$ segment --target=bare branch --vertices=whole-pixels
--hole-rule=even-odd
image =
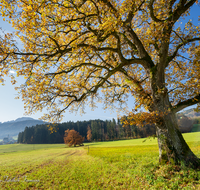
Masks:
[[[109,68],[108,68],[105,66],[98,65],[91,63],[80,63],[79,65],[73,66],[70,68],[68,69],[70,70],[65,71],[65,70],[58,72],[48,73],[44,75],[55,75],[53,76],[63,74],[67,74],[73,71],[74,69],[79,68],[83,66],[91,66],[95,68],[99,68],[108,70],[109,71],[110,71]]]
[[[147,61],[146,62],[144,65],[143,65],[145,69],[149,69],[154,67],[155,65],[152,60],[151,58],[145,49],[142,43],[135,32],[133,31],[131,27],[127,27],[126,29],[125,27],[126,32],[130,34],[137,49],[140,57],[141,58]]]
[[[139,5],[137,9],[135,9],[135,5],[133,2],[131,10],[128,14],[126,21],[123,23],[130,23],[132,20],[134,16],[134,13],[141,9],[142,5],[143,5],[145,1],[146,0],[142,1],[140,5]]]
[[[182,43],[178,44],[174,52],[170,57],[169,55],[167,59],[167,63],[166,68],[172,60],[176,57],[178,52],[180,48],[186,45],[191,42],[198,41],[200,41],[200,38],[191,38],[193,39],[188,39],[183,41]]]
[[[144,97],[144,99],[151,100],[151,95],[149,93],[145,92],[144,87],[143,89],[142,84],[146,78],[144,80],[140,81],[134,78],[133,78],[130,76],[128,74],[124,69],[121,69],[121,71],[127,78],[128,79],[133,83],[136,88],[136,92],[139,93],[136,95]],[[151,104],[147,105],[147,106],[151,106],[149,105]],[[150,101],[149,102],[150,104]]]
[[[183,44],[184,42],[184,40],[176,31],[172,30],[178,37],[182,42]]]

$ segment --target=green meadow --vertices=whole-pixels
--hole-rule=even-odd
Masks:
[[[76,147],[70,148],[63,144],[24,144],[2,145],[0,147],[0,189],[60,189],[142,189],[200,189],[200,171],[196,171],[192,169],[185,168],[184,166],[162,165],[158,165],[158,152],[157,139],[149,138],[138,139],[114,141],[85,143],[85,147]],[[197,156],[200,157],[200,132],[184,134],[184,138]]]

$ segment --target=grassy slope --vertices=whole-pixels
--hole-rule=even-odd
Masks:
[[[128,146],[145,145],[157,145],[157,138],[141,138],[139,139],[124,140],[116,141],[98,142],[89,143],[85,143],[85,145],[88,145],[94,147],[107,147],[124,146]],[[196,143],[194,142],[199,141],[200,137],[200,132],[196,132],[192,133],[184,133],[183,136],[186,141],[192,143]]]
[[[10,144],[6,145],[0,145],[0,154],[5,153],[16,152],[25,151],[29,151],[41,149],[45,149],[54,148],[61,147],[65,147],[65,145],[63,144]]]
[[[1,145],[0,148],[0,189],[72,189],[160,189],[200,189],[200,173],[183,167],[165,166],[158,166],[158,148],[155,140],[151,139],[151,142],[148,138],[144,143],[144,139],[136,139],[134,140],[114,141],[106,142],[90,143],[89,152],[87,146],[78,148],[65,148],[65,145],[58,144],[52,145],[24,145],[20,144],[10,145]],[[199,137],[200,133],[193,133],[188,134],[184,134],[186,140],[194,152],[200,157],[200,144]]]

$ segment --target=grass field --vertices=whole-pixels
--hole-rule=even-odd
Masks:
[[[178,167],[170,165],[158,165],[158,148],[156,139],[136,139],[132,140],[87,143],[88,146],[73,148],[69,148],[62,144],[38,145],[25,145],[21,144],[7,145],[0,145],[0,189],[75,189],[161,189],[200,189],[200,171],[189,169],[182,166]],[[194,153],[200,157],[200,132],[196,133],[183,134],[186,140]]]
[[[18,153],[22,151],[28,151],[26,152],[30,151],[42,149],[45,150],[45,149],[54,148],[67,147],[63,144],[11,144],[9,145],[0,145],[0,155],[5,153],[9,153],[18,152]]]

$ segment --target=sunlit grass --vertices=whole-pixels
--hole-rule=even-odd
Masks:
[[[148,139],[144,142],[145,139],[135,139],[133,140],[87,143],[85,147],[69,148],[63,144],[41,145],[25,145],[21,144],[7,145],[0,146],[0,189],[75,189],[161,189],[200,189],[200,172],[180,166],[166,165],[158,165],[158,148],[156,139]],[[184,134],[186,140],[194,153],[200,157],[200,138],[198,138],[199,133]]]
[[[148,138],[133,139],[127,140],[111,141],[99,142],[85,143],[85,145],[88,145],[94,147],[110,147],[123,146],[127,146],[144,145],[157,145],[157,138],[150,137]],[[187,143],[188,142],[195,142],[199,141],[200,137],[200,132],[195,132],[193,133],[184,133],[183,136]]]
[[[60,147],[65,147],[65,145],[63,144],[9,144],[7,145],[0,145],[0,154],[5,153],[14,152],[25,151],[29,151],[41,149],[53,148]]]
[[[187,189],[200,189],[200,171],[196,171],[191,169],[189,169],[183,166],[163,165],[159,165],[158,160],[158,145],[138,145],[136,146],[132,146],[110,147],[97,147],[99,146],[89,148],[89,155],[100,158],[107,163],[109,163],[114,167],[118,168],[118,170],[132,176],[132,181],[134,185],[134,189]],[[192,141],[188,143],[195,154],[200,158],[200,141]],[[190,135],[186,138],[190,139]],[[131,190],[132,186],[129,187]]]

